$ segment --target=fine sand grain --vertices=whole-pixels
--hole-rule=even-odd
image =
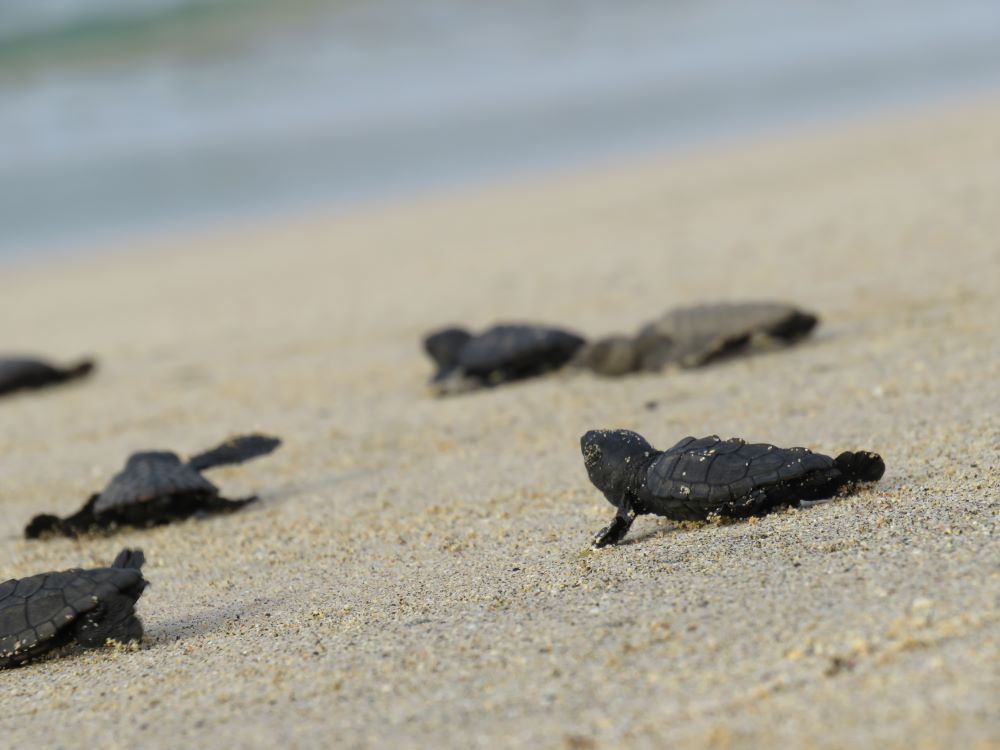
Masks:
[[[5,270],[0,281],[0,325],[5,349],[101,359],[98,375],[78,385],[0,400],[0,578],[109,562],[125,544],[145,549],[150,586],[138,605],[149,637],[140,650],[79,651],[1,674],[3,747],[749,747],[999,747],[1000,579],[996,523],[1000,422],[1000,104],[993,103],[689,157],[662,159],[327,218],[180,239],[151,247]],[[670,306],[708,299],[787,299],[821,314],[817,336],[798,347],[688,372],[613,380],[563,375],[449,400],[431,400],[422,387],[431,369],[418,347],[425,330],[454,321],[478,326],[509,319],[565,323],[590,336],[630,329]],[[821,450],[872,449],[886,457],[885,479],[855,496],[750,522],[686,527],[642,517],[621,546],[590,553],[587,541],[612,513],[584,472],[577,439],[588,427],[636,428],[662,449],[685,435],[721,434]],[[26,543],[22,526],[36,511],[72,512],[138,448],[201,449],[248,429],[281,434],[287,444],[271,457],[209,474],[230,497],[259,491],[262,501],[238,514],[105,538]]]

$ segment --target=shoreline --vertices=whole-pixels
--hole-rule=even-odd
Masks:
[[[692,160],[713,159],[712,155],[764,150],[786,142],[805,142],[886,127],[912,118],[947,120],[950,112],[988,109],[998,96],[995,80],[962,88],[957,86],[938,96],[904,96],[882,103],[801,112],[757,119],[745,117],[739,130],[718,127],[701,134],[659,139],[640,139],[630,146],[609,143],[593,148],[591,155],[544,156],[536,164],[523,155],[507,166],[483,167],[467,174],[435,177],[427,174],[378,190],[363,189],[360,196],[342,188],[339,196],[316,193],[312,198],[279,197],[273,204],[247,204],[240,208],[219,208],[213,215],[166,217],[129,228],[128,224],[81,242],[65,239],[41,240],[14,251],[0,241],[0,268],[14,268],[38,260],[74,258],[130,246],[194,241],[203,236],[237,232],[247,228],[299,224],[359,213],[392,212],[396,207],[451,200],[469,192],[476,195],[519,188],[524,185],[553,182],[600,173],[635,169],[650,161],[660,165],[676,160],[683,164]]]

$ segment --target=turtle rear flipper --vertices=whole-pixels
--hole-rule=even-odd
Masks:
[[[142,550],[125,548],[117,555],[110,568],[104,571],[94,571],[89,574],[99,586],[95,599],[97,605],[80,615],[73,624],[73,635],[83,647],[99,647],[110,641],[125,643],[142,640],[143,627],[134,610],[136,602],[148,584],[140,571],[145,559]],[[113,576],[109,581],[105,574]]]
[[[140,549],[133,550],[125,547],[115,558],[111,566],[113,568],[140,570],[145,562],[144,552]]]
[[[851,452],[846,450],[835,459],[835,464],[851,482],[872,482],[881,479],[885,470],[885,463],[879,454],[866,451]]]
[[[252,434],[231,439],[208,451],[196,455],[189,459],[188,465],[199,472],[219,466],[241,463],[270,453],[280,446],[281,440],[273,437],[257,434]]]

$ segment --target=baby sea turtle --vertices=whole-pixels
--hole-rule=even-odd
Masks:
[[[797,505],[802,501],[831,498],[842,489],[856,483],[878,481],[886,470],[881,456],[870,452],[843,452],[835,459],[799,447],[784,449],[763,443],[749,444],[737,437],[724,441],[717,436],[701,438],[686,437],[666,451],[657,451],[641,436],[630,430],[590,430],[580,440],[589,479],[618,510],[613,522],[598,533],[592,542],[596,548],[616,543],[624,537],[636,516],[650,513],[676,520],[703,520],[712,514],[737,518],[762,515],[780,505]]]
[[[0,668],[18,666],[44,653],[75,640],[82,646],[89,648],[102,646],[109,640],[124,643],[140,640],[143,634],[142,624],[134,612],[134,606],[147,584],[140,570],[145,560],[142,550],[124,549],[119,553],[110,567],[87,570],[77,569],[39,574],[23,579],[12,579],[0,584]]]
[[[583,338],[569,331],[538,325],[507,324],[495,326],[475,336],[461,328],[447,328],[429,335],[424,339],[424,348],[439,368],[431,381],[431,387],[440,395],[458,393],[535,376],[564,366],[585,342]]]
[[[261,435],[249,435],[232,439],[209,451],[196,455],[183,464],[175,453],[158,451],[136,453],[130,456],[123,470],[112,478],[103,491],[92,496],[78,512],[65,518],[44,514],[35,517],[26,527],[25,536],[31,540],[49,534],[72,536],[92,530],[107,529],[117,526],[151,526],[185,518],[197,513],[224,512],[237,509],[255,500],[256,496],[234,500],[220,496],[218,488],[202,476],[202,471],[219,466],[238,463],[270,453],[281,444],[279,439]]]
[[[92,360],[84,360],[65,368],[60,368],[42,360],[24,357],[0,357],[0,395],[22,390],[40,388],[61,383],[87,375],[93,370],[95,365]]]
[[[670,366],[689,368],[703,365],[727,355],[731,355],[758,343],[791,343],[809,334],[818,322],[817,316],[785,304],[768,302],[709,304],[673,309],[659,319],[643,326],[635,337],[613,336],[595,341],[580,352],[577,363],[600,374],[619,375],[637,371],[659,371]]]

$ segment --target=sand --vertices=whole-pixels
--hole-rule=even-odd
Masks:
[[[5,270],[0,281],[0,316],[5,349],[100,357],[101,371],[86,383],[0,401],[0,578],[106,563],[126,544],[145,549],[150,587],[139,602],[148,637],[141,650],[76,651],[0,675],[4,747],[778,747],[1000,747],[1000,579],[996,521],[1000,435],[1000,102],[994,101],[679,156],[667,156],[330,216],[210,232]],[[793,301],[823,316],[816,336],[800,346],[687,372],[613,380],[563,375],[450,400],[432,400],[423,389],[431,368],[418,349],[421,334],[440,324],[519,319],[571,324],[587,336],[627,330],[673,305],[705,300],[771,298]],[[589,427],[636,428],[662,449],[689,433],[731,435],[828,452],[860,448],[881,451],[889,468],[882,482],[851,497],[750,522],[689,528],[643,516],[621,546],[591,553],[587,542],[613,511],[586,479],[577,439]],[[71,512],[136,449],[159,447],[194,453],[233,433],[256,429],[284,436],[286,445],[272,457],[210,474],[229,497],[259,492],[263,500],[239,514],[108,537],[26,543],[20,529],[36,511]]]

